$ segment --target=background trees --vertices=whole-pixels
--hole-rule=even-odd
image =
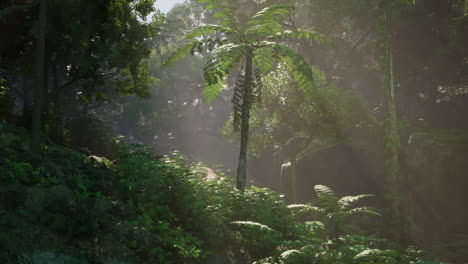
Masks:
[[[39,5],[32,5],[4,15],[1,28],[15,33],[17,37],[11,37],[12,41],[4,44],[0,52],[2,66],[18,101],[23,107],[23,114],[26,124],[31,111],[32,85],[35,68],[29,67],[28,63],[34,50],[43,50],[44,70],[42,78],[46,84],[42,107],[35,109],[34,121],[38,119],[41,112],[47,113],[47,120],[58,123],[57,130],[62,122],[73,113],[85,112],[90,103],[104,99],[113,93],[134,94],[146,99],[149,95],[148,86],[152,82],[144,60],[149,54],[149,40],[154,36],[157,22],[145,22],[146,18],[154,10],[153,1],[110,1],[82,3],[77,1],[48,1],[47,7],[42,9],[47,13],[47,21],[37,19]],[[62,141],[59,131],[54,131],[57,137],[51,136],[58,142]],[[44,41],[44,48],[39,48],[41,42],[35,39]],[[5,2],[2,7],[13,8]]]

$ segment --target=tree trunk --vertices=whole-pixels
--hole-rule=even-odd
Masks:
[[[299,155],[295,154],[291,159],[291,202],[292,204],[296,204],[297,202],[297,156]]]
[[[246,181],[247,155],[248,146],[249,126],[250,113],[252,100],[252,93],[251,89],[252,83],[252,56],[253,58],[252,50],[249,50],[246,57],[245,72],[245,83],[243,89],[243,102],[242,107],[241,130],[241,138],[239,160],[237,172],[237,187],[242,193],[245,191]]]
[[[41,129],[41,117],[44,97],[45,75],[46,71],[45,66],[45,48],[47,9],[47,0],[41,0],[39,11],[39,31],[37,45],[36,64],[37,78],[37,82],[35,87],[34,96],[34,105],[32,119],[32,135],[31,148],[33,152],[37,154],[39,150],[40,143]]]
[[[386,64],[387,78],[389,121],[389,125],[387,135],[387,140],[386,144],[389,154],[386,166],[387,174],[387,192],[390,205],[392,219],[396,222],[392,223],[396,225],[396,239],[402,241],[404,238],[404,215],[403,211],[404,205],[404,193],[402,190],[402,177],[399,159],[400,147],[401,147],[397,124],[397,117],[395,101],[394,68],[394,59],[392,39],[391,18],[389,11],[385,9],[385,30]]]

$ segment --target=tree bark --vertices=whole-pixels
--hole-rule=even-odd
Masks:
[[[250,113],[252,101],[252,88],[251,90],[252,82],[252,56],[253,58],[252,49],[247,52],[245,67],[245,83],[243,89],[243,102],[242,107],[241,130],[241,138],[239,160],[237,172],[237,187],[242,193],[245,191],[246,183],[247,153],[248,147],[249,125]]]
[[[41,128],[42,106],[44,98],[45,74],[46,76],[45,61],[45,42],[46,34],[47,4],[47,0],[41,0],[39,11],[39,31],[37,45],[36,61],[37,81],[35,88],[34,95],[34,105],[32,119],[32,135],[31,148],[33,152],[37,154],[39,150],[40,144]]]

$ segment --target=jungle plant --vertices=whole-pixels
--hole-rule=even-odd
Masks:
[[[313,89],[313,70],[307,61],[292,49],[281,43],[283,39],[313,39],[318,42],[331,44],[326,38],[316,32],[301,30],[283,30],[283,22],[295,7],[288,5],[272,5],[258,12],[246,23],[237,18],[231,9],[225,4],[219,0],[199,0],[203,4],[207,4],[206,10],[214,9],[219,10],[213,16],[225,20],[219,25],[204,25],[194,28],[187,36],[189,43],[179,49],[164,63],[169,65],[182,58],[188,53],[195,54],[195,52],[202,53],[206,48],[209,52],[204,69],[205,88],[203,92],[206,102],[210,103],[219,96],[225,86],[225,78],[234,74],[236,67],[241,66],[234,87],[234,93],[232,98],[233,106],[233,121],[234,131],[240,131],[240,152],[237,173],[237,188],[243,192],[246,184],[246,171],[250,113],[254,103],[259,102],[261,98],[262,82],[262,77],[276,68],[279,61],[285,65],[293,79],[306,94],[310,94]]]
[[[372,197],[375,195],[366,194],[351,196],[345,196],[339,199],[337,196],[329,187],[322,185],[315,185],[314,188],[318,201],[318,207],[310,204],[295,204],[287,206],[292,209],[297,209],[301,212],[307,212],[321,216],[325,218],[327,226],[333,228],[329,232],[333,239],[338,239],[343,231],[343,226],[348,220],[352,216],[360,214],[374,216],[380,216],[380,213],[374,208],[365,206],[361,207],[357,206],[358,202],[365,198]]]

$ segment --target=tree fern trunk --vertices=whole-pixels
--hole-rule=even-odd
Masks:
[[[246,57],[245,70],[245,82],[243,90],[242,116],[241,119],[241,138],[239,160],[237,172],[237,187],[241,192],[245,192],[246,180],[247,156],[248,145],[249,127],[250,112],[252,101],[252,93],[251,89],[252,83],[252,59],[253,55],[251,50],[249,50]]]
[[[43,0],[40,2],[39,15],[39,32],[37,46],[36,62],[37,80],[34,93],[34,106],[32,120],[32,135],[31,148],[35,154],[39,150],[41,130],[41,119],[44,96],[45,75],[46,71],[45,66],[45,48],[47,9],[47,0]]]

